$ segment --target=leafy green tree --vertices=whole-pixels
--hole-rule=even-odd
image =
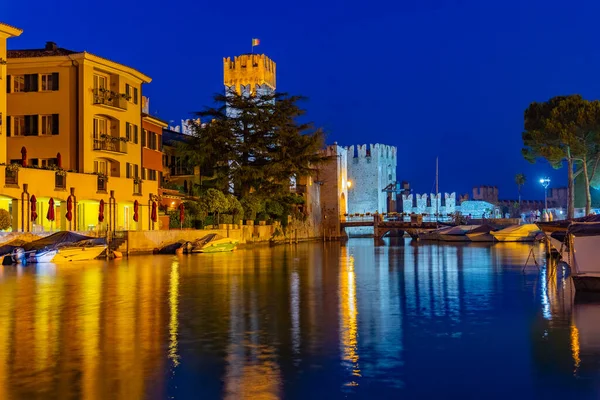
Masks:
[[[10,213],[6,210],[4,209],[0,209],[0,230],[5,230],[11,227],[11,217]]]
[[[240,203],[244,210],[244,219],[249,220],[254,220],[257,218],[257,214],[264,211],[264,203],[262,199],[258,196],[254,194],[249,194],[241,199]]]
[[[303,98],[282,93],[262,95],[258,94],[250,96],[230,92],[225,95],[214,96],[215,105],[197,113],[201,120],[211,122],[203,123],[193,122],[193,133],[189,139],[181,145],[181,153],[202,170],[211,170],[214,187],[226,192],[232,188],[238,198],[244,198],[254,191],[265,197],[281,194],[288,189],[291,177],[305,175],[314,171],[317,165],[324,160],[319,151],[324,143],[324,135],[320,129],[314,129],[310,123],[299,122],[306,112],[296,104]]]
[[[519,208],[521,205],[521,190],[522,186],[526,183],[526,177],[523,173],[519,173],[515,175],[515,183],[517,184],[518,188],[518,202]]]
[[[200,197],[200,207],[204,209],[209,213],[216,215],[216,221],[218,221],[219,214],[227,211],[229,204],[226,196],[222,192],[218,190],[213,188],[208,188]]]
[[[232,214],[232,219],[234,223],[238,221],[243,217],[244,213],[244,209],[241,203],[234,195],[231,194],[227,196],[228,207],[227,205],[227,213]]]
[[[600,124],[600,103],[586,101],[579,95],[557,96],[544,103],[532,103],[525,112],[525,130],[522,135],[524,144],[523,153],[524,157],[532,163],[538,158],[544,158],[555,168],[560,168],[566,161],[568,172],[568,207],[567,218],[574,218],[574,180],[576,175],[574,169],[576,164],[580,164],[586,185],[586,213],[590,213],[591,201],[589,189],[591,174],[588,168],[590,162],[594,162],[593,173],[595,170],[600,150],[598,146],[598,135]]]

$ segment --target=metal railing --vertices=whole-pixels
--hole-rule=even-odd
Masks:
[[[93,89],[93,104],[98,105],[104,105],[124,110],[127,110],[127,100],[117,93],[107,90]]]
[[[97,151],[106,151],[122,153],[127,153],[127,143],[122,141],[118,137],[116,140],[106,139],[94,139],[94,145],[93,149]]]
[[[11,171],[7,169],[5,169],[5,184],[10,185],[18,185],[18,171]]]
[[[107,181],[102,177],[98,177],[97,182],[97,191],[100,192],[106,192],[107,190]]]
[[[66,176],[64,175],[60,175],[57,173],[55,173],[55,189],[66,189]]]

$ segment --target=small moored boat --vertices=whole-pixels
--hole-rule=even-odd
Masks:
[[[199,239],[192,243],[191,249],[191,253],[205,253],[228,252],[232,251],[236,249],[239,242],[240,241],[235,239],[229,238],[225,238],[217,234],[210,234]]]
[[[543,237],[543,234],[537,225],[533,224],[526,224],[522,225],[513,225],[503,229],[496,231],[489,232],[496,241],[503,242],[533,242]]]
[[[563,261],[567,261],[571,269],[571,274],[575,288],[577,292],[600,292],[600,223],[582,223],[574,222],[569,227],[567,233],[568,257],[563,257]]]

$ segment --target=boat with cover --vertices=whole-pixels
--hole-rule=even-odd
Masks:
[[[488,225],[459,225],[439,233],[439,241],[460,242],[466,242],[470,241],[469,234],[476,234],[482,232],[488,233],[494,228]]]
[[[418,233],[418,238],[419,240],[430,241],[439,241],[440,239],[440,235],[444,234],[446,232],[450,231],[455,226],[443,226],[441,227],[436,229],[424,231]]]
[[[75,261],[85,261],[94,259],[101,255],[106,249],[106,242],[105,238],[95,238],[82,235],[72,232],[62,231],[20,246],[11,246],[9,245],[0,247],[0,253],[5,255],[3,264],[12,263],[41,263],[45,262],[60,263]]]
[[[537,225],[533,224],[524,224],[522,225],[512,225],[506,228],[496,231],[491,231],[490,233],[496,241],[503,242],[532,242],[540,239],[543,234]]]
[[[466,235],[471,242],[494,242],[495,240],[494,236],[490,233],[497,230],[497,228],[491,225],[485,224],[473,230],[469,231]]]
[[[224,238],[223,236],[216,234],[209,234],[199,239],[192,243],[191,249],[190,253],[205,253],[228,252],[232,251],[236,249],[239,242],[240,241],[235,239],[229,238]]]
[[[569,264],[574,285],[577,292],[600,292],[600,222],[574,222],[569,227],[567,233],[568,253],[568,257],[562,259]]]

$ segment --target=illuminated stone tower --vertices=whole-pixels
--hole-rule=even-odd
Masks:
[[[228,57],[223,59],[224,65],[224,83],[226,91],[234,91],[240,94],[269,94],[274,92],[276,88],[276,63],[263,54],[243,54],[232,59]]]

